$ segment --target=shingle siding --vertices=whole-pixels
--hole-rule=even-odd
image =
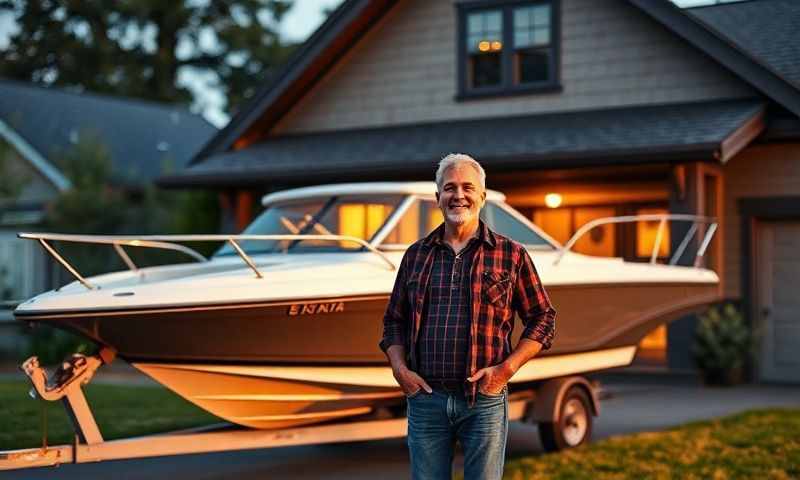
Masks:
[[[727,297],[735,298],[741,296],[741,261],[746,252],[741,252],[741,217],[737,200],[744,197],[800,196],[800,144],[764,145],[751,146],[735,157],[724,167],[725,199],[725,293]]]
[[[456,102],[456,10],[451,0],[405,0],[384,17],[294,109],[275,128],[274,133],[295,133],[504,115],[703,100],[752,96],[754,91],[721,67],[633,7],[621,0],[562,0],[562,92]]]

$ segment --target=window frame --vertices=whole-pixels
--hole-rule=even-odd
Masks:
[[[477,98],[557,92],[562,91],[561,78],[561,0],[505,0],[501,1],[485,0],[466,0],[455,3],[457,22],[456,34],[457,50],[457,93],[455,99],[459,101]],[[541,82],[518,84],[513,83],[514,32],[513,11],[516,7],[541,5],[550,4],[551,19],[550,30],[551,34],[550,53],[550,79]],[[468,54],[466,44],[468,14],[487,10],[500,10],[502,21],[502,40],[504,47],[501,52],[501,84],[497,86],[470,88],[467,84],[467,66]]]

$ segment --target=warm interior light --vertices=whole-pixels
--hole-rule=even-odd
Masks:
[[[545,195],[545,203],[547,207],[552,208],[558,208],[562,203],[562,195],[555,193],[549,193]]]
[[[498,51],[502,49],[502,42],[498,41],[495,41],[491,43],[491,50],[496,51]]]
[[[485,52],[490,50],[491,46],[490,42],[488,41],[482,41],[478,43],[478,48],[481,52]]]

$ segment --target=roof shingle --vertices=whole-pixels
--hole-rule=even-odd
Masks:
[[[219,185],[223,182],[250,183],[280,182],[302,184],[312,175],[317,182],[327,176],[339,180],[354,178],[390,178],[399,174],[432,172],[438,159],[450,152],[464,152],[473,155],[489,168],[542,168],[576,166],[595,164],[602,160],[617,163],[634,160],[638,163],[661,162],[680,156],[708,155],[708,161],[728,136],[744,123],[763,111],[764,103],[759,100],[730,100],[710,102],[622,108],[410,125],[397,127],[351,130],[271,138],[241,150],[213,155],[177,174],[160,180],[162,185]]]

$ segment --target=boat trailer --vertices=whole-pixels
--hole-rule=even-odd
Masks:
[[[97,355],[87,356],[76,354],[68,359],[49,377],[35,356],[30,358],[20,366],[33,386],[30,392],[32,397],[50,401],[62,400],[75,432],[74,442],[69,444],[25,449],[0,451],[0,471],[74,463],[83,463],[176,455],[374,440],[405,437],[407,432],[407,418],[386,408],[375,409],[370,415],[356,419],[311,426],[271,430],[257,430],[226,423],[191,429],[115,440],[104,440],[82,389],[101,366],[111,362],[115,356],[113,350],[104,348]],[[580,375],[548,380],[536,387],[513,392],[509,396],[509,419],[538,423],[542,442],[546,450],[558,450],[585,443],[591,434],[592,416],[599,415],[599,402],[596,386]]]

